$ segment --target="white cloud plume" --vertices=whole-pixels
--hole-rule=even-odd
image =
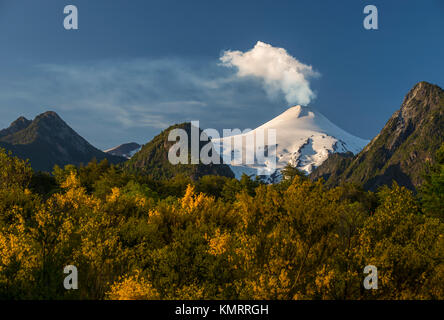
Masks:
[[[245,52],[237,51],[225,51],[223,55],[220,59],[223,65],[229,67],[234,67],[238,68],[237,77],[253,77],[261,79],[263,82],[264,88],[269,96],[274,97],[282,92],[285,96],[285,98],[289,104],[300,104],[305,105],[309,104],[311,100],[315,98],[315,94],[310,87],[309,79],[320,75],[309,66],[302,63],[290,55],[285,49],[274,47],[266,43],[258,41],[253,49]]]

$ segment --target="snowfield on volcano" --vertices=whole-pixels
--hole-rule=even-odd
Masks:
[[[212,140],[216,150],[220,150],[223,157],[231,156],[230,167],[238,179],[245,173],[250,176],[256,176],[258,168],[262,172],[266,172],[265,176],[269,176],[268,181],[273,182],[280,179],[279,171],[289,163],[308,174],[326,160],[331,153],[350,151],[355,154],[361,151],[370,141],[354,136],[346,132],[329,121],[325,116],[309,107],[303,107],[298,105],[290,108],[275,118],[255,129],[246,133]],[[249,164],[245,161],[246,141],[253,136],[265,135],[265,149],[274,150],[267,142],[267,133],[269,129],[276,129],[276,149],[275,153],[276,167],[270,162]],[[234,146],[234,137],[241,138],[243,142],[241,146]],[[231,138],[231,147],[223,142]]]

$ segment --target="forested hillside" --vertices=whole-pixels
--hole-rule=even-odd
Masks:
[[[0,150],[0,292],[0,299],[444,299],[444,219],[442,207],[444,166],[444,146],[436,157],[442,160],[429,169],[424,185],[418,196],[396,184],[373,193],[350,184],[328,189],[322,181],[312,182],[291,168],[284,170],[285,179],[280,184],[264,185],[245,176],[240,180],[218,176],[205,176],[195,180],[180,175],[168,180],[155,180],[151,177],[126,173],[105,161],[81,167],[69,166],[54,169],[53,175],[33,172],[27,163]],[[366,290],[362,287],[364,266],[372,264],[378,267],[379,290]],[[79,272],[79,290],[65,290],[63,285],[65,265],[75,265]]]
[[[233,178],[235,177],[229,166],[220,159],[218,164],[215,163],[203,164],[199,158],[196,165],[191,163],[191,139],[188,139],[188,157],[189,163],[185,164],[181,163],[173,164],[169,161],[168,155],[171,148],[177,141],[169,141],[169,135],[171,131],[176,129],[185,131],[188,137],[191,137],[192,124],[189,122],[171,126],[163,131],[149,142],[144,145],[131,159],[122,164],[125,170],[133,173],[149,175],[154,178],[159,179],[168,179],[180,174],[191,177],[194,181],[206,175],[218,175]],[[202,149],[210,142],[199,140],[198,150],[200,155]],[[195,127],[193,128],[198,132],[200,137],[202,133],[202,129]]]

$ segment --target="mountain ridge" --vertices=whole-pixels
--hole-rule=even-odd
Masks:
[[[140,144],[133,142],[129,142],[131,143],[125,143],[103,151],[105,152],[105,153],[117,156],[125,157],[125,158],[129,159],[136,153],[140,150],[142,146]]]
[[[423,81],[418,83],[407,93],[399,109],[395,111],[382,129],[362,151],[351,159],[341,159],[333,163],[333,159],[318,168],[309,176],[313,179],[324,178],[328,176],[327,185],[334,186],[347,182],[362,184],[366,189],[375,190],[382,185],[389,185],[394,181],[413,190],[423,181],[421,175],[427,161],[433,161],[434,154],[443,141],[444,131],[444,90],[438,86]],[[338,171],[338,166],[346,166],[342,172]]]
[[[102,160],[106,158],[113,163],[123,162],[124,158],[108,155],[93,146],[76,132],[54,111],[47,111],[38,115],[32,120],[20,117],[16,120],[7,128],[0,131],[0,147],[10,151],[15,155],[23,159],[29,159],[34,170],[45,171],[51,171],[55,164],[62,166],[68,164],[72,164],[76,165],[85,164],[93,159]]]

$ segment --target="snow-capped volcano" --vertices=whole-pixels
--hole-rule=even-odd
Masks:
[[[354,136],[346,132],[335,125],[320,113],[308,107],[302,107],[298,105],[290,108],[272,120],[253,130],[243,134],[211,140],[214,145],[221,148],[222,155],[226,156],[231,155],[244,155],[246,143],[243,143],[242,150],[237,150],[235,146],[229,148],[224,144],[224,140],[231,139],[233,145],[233,138],[242,136],[243,141],[248,141],[248,135],[256,135],[269,129],[276,129],[276,170],[283,169],[288,163],[309,174],[316,167],[323,163],[331,153],[338,152],[345,152],[350,151],[355,154],[363,149],[369,141]],[[231,168],[238,179],[243,173],[250,175],[255,175],[258,168],[265,169],[269,166],[268,162],[262,165],[258,164],[246,164],[238,159],[236,160],[239,162],[231,161]],[[274,168],[270,167],[268,173],[276,175]],[[265,138],[265,149],[270,148]]]
[[[142,146],[137,143],[133,142],[129,143],[126,143],[112,148],[104,151],[105,153],[123,157],[129,159],[136,153],[140,150]]]

